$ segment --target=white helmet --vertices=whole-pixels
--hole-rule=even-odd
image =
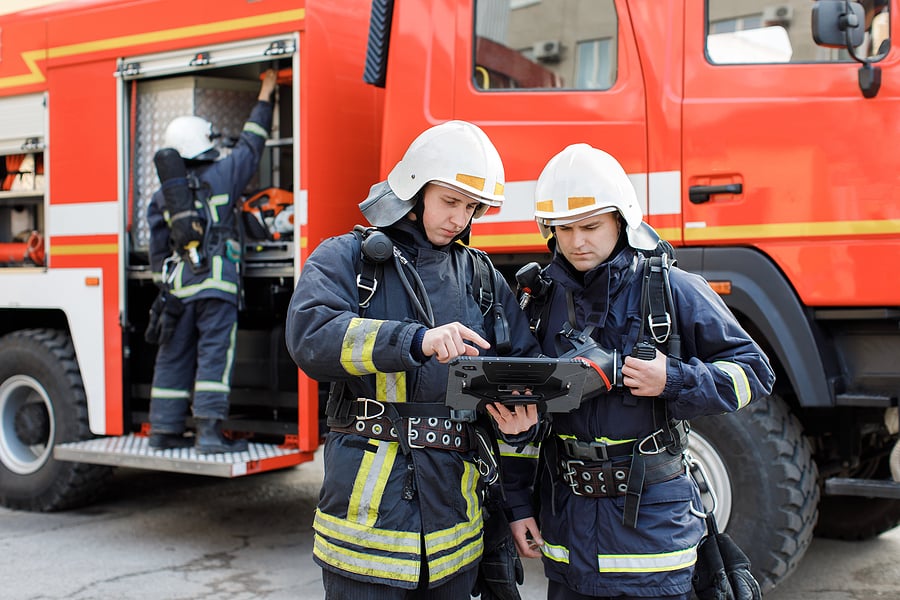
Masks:
[[[218,155],[218,151],[213,148],[214,144],[212,128],[212,124],[204,119],[194,116],[181,116],[172,120],[165,131],[164,142],[165,146],[173,148],[185,159],[206,160],[214,160]]]
[[[486,134],[474,124],[458,120],[452,120],[432,127],[423,132],[410,144],[403,157],[389,173],[387,181],[391,194],[377,183],[371,190],[368,198],[360,206],[361,211],[374,226],[385,226],[395,223],[413,208],[415,195],[430,181],[450,187],[480,202],[481,206],[475,211],[474,218],[482,216],[488,208],[501,206],[504,199],[504,168],[498,152]]]
[[[642,223],[642,212],[633,186],[624,170],[617,160],[607,153],[584,143],[570,145],[550,159],[540,175],[535,190],[535,219],[544,238],[550,237],[552,226],[569,224],[594,215],[618,211],[625,221],[629,244],[636,249],[654,249],[659,238],[651,228]]]

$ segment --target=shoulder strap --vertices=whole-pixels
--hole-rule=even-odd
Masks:
[[[472,288],[474,298],[478,302],[482,315],[487,318],[490,314],[494,335],[494,346],[499,355],[508,354],[512,349],[509,326],[503,307],[496,292],[495,283],[495,270],[489,256],[482,250],[465,246],[473,260],[474,270]]]
[[[376,251],[372,251],[373,242],[368,242],[375,231],[386,238],[385,234],[372,227],[367,228],[357,224],[352,231],[360,245],[360,253],[357,263],[357,277],[358,299],[361,317],[367,308],[378,287],[378,282],[383,272],[383,263],[388,257],[383,255],[383,249],[379,247]]]
[[[640,330],[632,355],[638,358],[652,358],[654,345],[666,345],[669,355],[680,359],[680,342],[669,278],[669,269],[671,265],[668,254],[660,254],[645,258],[642,284]],[[650,342],[645,336],[645,326],[649,332]]]
[[[495,290],[493,280],[493,266],[489,258],[485,252],[478,249],[465,246],[473,260],[474,272],[472,285],[473,295],[476,301],[478,301],[481,312],[483,316],[487,316],[488,312],[493,306],[495,299]]]

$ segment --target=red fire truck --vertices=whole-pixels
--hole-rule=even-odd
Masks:
[[[765,590],[791,574],[815,534],[848,539],[872,537],[900,523],[900,454],[897,407],[900,387],[900,284],[893,270],[900,262],[900,164],[893,147],[900,134],[900,54],[890,41],[900,10],[897,0],[724,0],[705,2],[674,0],[444,0],[396,3],[391,0],[71,0],[0,16],[0,474],[0,503],[13,509],[58,510],[91,501],[116,465],[233,477],[300,464],[312,458],[320,442],[321,386],[298,373],[283,345],[285,310],[304,257],[322,240],[362,221],[355,206],[424,127],[453,118],[475,121],[487,131],[504,157],[508,181],[505,207],[475,225],[472,244],[487,250],[510,275],[525,262],[549,259],[531,215],[534,182],[547,159],[569,143],[585,141],[616,155],[629,173],[650,224],[676,246],[679,266],[703,274],[768,353],[778,374],[775,392],[739,413],[694,421],[691,450],[711,479],[719,522],[749,554]],[[228,138],[238,134],[255,96],[262,70],[279,69],[274,132],[244,208],[257,225],[245,237],[243,296],[228,428],[251,439],[249,452],[210,459],[185,451],[149,452],[145,436],[154,350],[142,338],[155,292],[147,260],[146,206],[158,184],[152,161],[169,119],[188,112],[207,118]]]

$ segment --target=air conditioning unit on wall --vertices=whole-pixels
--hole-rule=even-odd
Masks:
[[[787,28],[791,23],[793,16],[793,7],[786,4],[772,5],[764,7],[762,15],[762,22],[764,26],[775,26],[779,25]]]
[[[533,53],[535,60],[546,62],[556,62],[560,61],[561,45],[559,41],[546,40],[537,42],[533,46]]]

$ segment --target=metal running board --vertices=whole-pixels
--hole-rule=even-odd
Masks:
[[[830,495],[860,496],[873,498],[900,499],[900,483],[892,480],[879,480],[844,478],[831,477],[825,481],[825,494]]]
[[[243,452],[216,454],[199,454],[192,448],[158,450],[149,448],[148,437],[130,434],[124,436],[106,437],[57,445],[54,449],[54,457],[58,460],[194,474],[231,478],[293,466],[313,459],[313,453],[302,452],[298,449],[270,444],[249,443],[247,450]]]

